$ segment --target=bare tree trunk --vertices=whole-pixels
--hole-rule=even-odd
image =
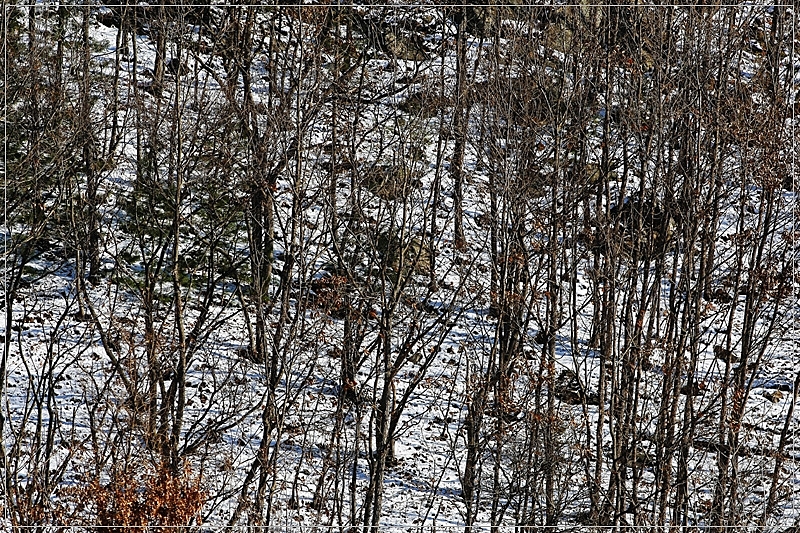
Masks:
[[[165,2],[162,0],[156,9],[156,20],[151,22],[156,34],[155,37],[156,50],[153,74],[152,89],[155,95],[160,96],[163,89],[166,58],[167,30],[167,23]]]
[[[463,227],[463,193],[464,179],[463,164],[466,145],[466,134],[469,111],[467,103],[467,90],[466,23],[466,7],[462,7],[458,20],[456,40],[456,66],[457,76],[455,101],[453,111],[453,131],[455,142],[450,167],[451,174],[454,180],[454,192],[453,196],[454,214],[454,244],[457,249],[462,251],[466,249],[466,242]]]
[[[86,188],[86,199],[87,253],[89,264],[88,280],[95,284],[99,279],[100,260],[100,237],[99,218],[97,201],[98,185],[98,177],[96,169],[95,144],[91,115],[90,70],[90,52],[89,31],[90,9],[88,4],[84,12],[83,29],[83,71],[81,121],[83,125],[83,142],[82,150],[84,171],[87,179]]]
[[[175,188],[174,197],[174,216],[172,224],[172,280],[175,324],[177,329],[177,349],[178,361],[174,378],[169,389],[177,388],[176,403],[174,407],[172,431],[169,439],[170,465],[174,476],[180,475],[182,464],[179,450],[186,399],[187,339],[185,328],[184,306],[181,282],[180,262],[181,230],[183,224],[182,210],[184,177],[182,118],[182,93],[180,69],[177,69],[176,76],[173,115],[174,127],[172,140],[175,144],[174,149]],[[181,56],[182,40],[179,36],[177,46],[178,60]]]

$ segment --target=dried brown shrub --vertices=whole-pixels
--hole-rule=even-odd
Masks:
[[[311,306],[320,309],[325,313],[336,318],[343,318],[347,312],[347,307],[345,299],[345,295],[347,288],[347,277],[336,275],[326,275],[326,276],[312,280],[310,284],[310,295],[309,302]]]
[[[98,530],[107,533],[142,533],[150,526],[186,526],[199,524],[201,512],[207,495],[202,489],[200,476],[194,476],[187,465],[177,476],[167,465],[162,464],[143,474],[130,467],[113,473],[109,482],[104,483],[95,478],[85,485],[76,489],[74,494],[79,503],[77,511],[89,523],[98,526]]]

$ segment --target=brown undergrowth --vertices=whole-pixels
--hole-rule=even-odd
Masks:
[[[154,468],[128,468],[112,473],[110,480],[104,483],[95,478],[84,486],[76,488],[72,495],[77,502],[76,513],[84,522],[94,525],[99,533],[142,533],[152,527],[200,525],[201,513],[207,494],[201,487],[201,477],[193,474],[187,465],[177,476],[167,465],[162,464]]]

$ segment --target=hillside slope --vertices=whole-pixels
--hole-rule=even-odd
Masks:
[[[360,526],[619,526],[626,525],[757,526],[783,532],[800,520],[796,401],[800,377],[796,168],[800,58],[795,7],[564,6],[163,6],[8,6],[4,29],[6,139],[2,334],[4,514],[13,524]]]

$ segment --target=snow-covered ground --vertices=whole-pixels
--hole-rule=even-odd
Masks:
[[[799,423],[792,409],[800,357],[796,227],[797,199],[793,191],[768,185],[767,173],[794,168],[795,146],[761,147],[756,134],[713,152],[715,104],[698,100],[690,110],[671,106],[683,93],[617,52],[608,103],[601,83],[588,77],[601,61],[554,21],[548,28],[508,16],[498,43],[476,31],[465,38],[469,84],[484,87],[470,107],[463,161],[463,248],[454,235],[457,196],[452,170],[458,137],[453,105],[458,80],[456,24],[436,8],[390,11],[359,9],[360,16],[402,36],[380,39],[357,27],[355,44],[370,51],[367,60],[347,48],[344,20],[322,32],[325,10],[291,11],[213,12],[224,37],[187,23],[182,46],[168,40],[166,58],[179,57],[187,72],[167,73],[160,98],[144,90],[155,72],[156,43],[148,29],[117,51],[118,29],[98,22],[109,8],[97,8],[91,21],[96,141],[108,143],[114,68],[119,58],[119,144],[98,182],[103,275],[94,283],[79,280],[67,193],[45,197],[43,209],[54,214],[50,246],[18,266],[19,250],[6,238],[6,290],[17,266],[22,270],[5,339],[4,450],[17,492],[6,491],[6,505],[20,512],[25,501],[56,511],[38,521],[92,516],[74,498],[91,480],[110,487],[115,470],[145,475],[164,457],[146,437],[148,394],[168,407],[156,419],[172,431],[179,408],[184,413],[177,448],[206,494],[201,521],[210,526],[265,521],[284,528],[361,525],[375,462],[382,391],[395,418],[394,453],[384,477],[380,525],[453,527],[474,524],[540,525],[552,503],[564,525],[586,522],[595,474],[608,507],[621,500],[608,492],[617,467],[631,507],[607,518],[610,524],[655,524],[665,475],[671,476],[665,521],[672,522],[676,480],[685,475],[685,520],[691,525],[709,525],[719,476],[720,438],[739,435],[731,454],[739,485],[736,523],[784,530],[800,520]],[[703,217],[696,231],[714,233],[715,259],[706,293],[696,298],[703,254],[689,220],[679,221],[665,253],[646,263],[623,257],[625,229],[604,237],[617,242],[596,253],[582,231],[605,232],[601,211],[621,213],[641,189],[666,206],[691,179],[699,207],[680,204],[689,216]],[[280,166],[274,189],[275,269],[262,310],[269,354],[260,362],[247,354],[258,322],[250,255],[253,231],[248,180],[259,163],[265,173]],[[649,146],[631,118],[657,98],[667,116],[652,113],[645,123],[665,130],[689,123],[698,152],[692,174],[676,148]],[[557,105],[519,125],[504,111],[540,94],[504,93],[492,84],[502,64],[504,79],[525,79],[543,93],[551,89],[582,113],[578,120]],[[737,56],[727,82],[754,93],[744,121],[759,125],[769,97],[748,82],[766,69],[757,36]],[[179,245],[181,306],[176,313],[171,264],[176,165],[182,165]],[[500,355],[508,326],[489,307],[495,296],[513,308],[520,343],[506,361]],[[249,90],[225,53],[206,48],[239,45],[251,44]],[[571,173],[576,167],[599,168],[607,150],[611,172],[595,203],[595,182]],[[478,424],[472,510],[464,497],[470,430]],[[696,43],[684,33],[673,60],[664,59],[664,73],[677,78]],[[780,56],[780,71],[792,93],[799,91],[800,55]],[[763,28],[772,10],[739,8],[731,24]],[[154,149],[158,190],[142,190],[136,170]],[[733,382],[744,343],[749,345],[746,396],[736,397]],[[187,356],[184,407],[168,398],[177,391],[182,329]],[[520,276],[505,296],[493,295],[492,269]],[[542,177],[557,174],[556,184],[514,181],[529,159]],[[608,347],[597,345],[602,300],[614,326]],[[32,231],[21,216],[5,216],[13,244]],[[550,48],[552,27],[588,57]],[[571,372],[579,378],[578,402],[556,387]],[[707,16],[713,37],[724,40],[725,10]],[[778,448],[783,450],[773,509],[766,513]],[[342,380],[348,338],[353,347],[353,384]],[[163,379],[149,390],[150,354],[157,359]],[[796,124],[793,113],[774,137],[785,143]],[[638,459],[619,467],[620,451],[631,444]],[[638,322],[645,342],[637,344],[623,325]],[[255,17],[253,42],[240,34],[247,16]],[[484,390],[487,404],[477,422],[470,413]],[[640,101],[627,100],[635,83],[648,86]],[[774,155],[792,167],[758,167]],[[558,308],[552,342],[546,336],[556,300]],[[606,121],[607,110],[620,108],[626,120]],[[435,250],[435,291],[430,284],[430,249]],[[787,28],[794,37],[798,17],[791,8]],[[687,23],[688,11],[676,11],[676,28]],[[583,102],[589,82],[602,93]],[[399,191],[384,188],[391,180],[407,182]],[[331,153],[346,170],[332,174]],[[392,239],[410,243],[401,255]],[[248,137],[257,126],[267,138]],[[85,173],[73,179],[85,191]],[[686,452],[686,473],[677,465]]]

